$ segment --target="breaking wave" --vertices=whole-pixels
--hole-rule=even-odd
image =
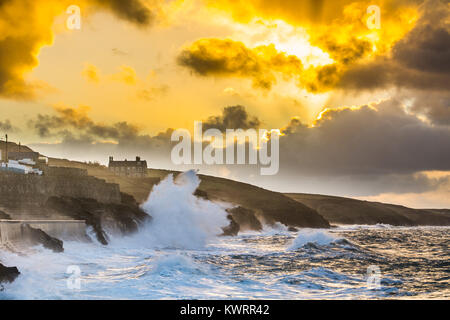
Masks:
[[[298,234],[291,244],[288,248],[288,250],[296,250],[308,244],[312,244],[324,246],[343,239],[332,234],[326,231],[318,229],[302,229]]]
[[[223,232],[222,228],[227,226],[229,223],[225,209],[210,201],[195,196],[194,193],[200,184],[200,180],[194,170],[179,174],[175,180],[172,174],[170,175],[154,187],[147,200],[141,208],[153,218],[137,236],[140,238],[144,237],[150,245],[159,248],[195,249],[204,247],[210,240]]]

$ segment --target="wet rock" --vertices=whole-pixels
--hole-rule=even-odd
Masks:
[[[121,192],[121,203],[126,205],[133,206],[139,206],[139,204],[133,196],[126,193]]]
[[[200,189],[197,189],[194,193],[194,195],[203,199],[208,200],[208,196],[206,192]]]
[[[227,217],[230,222],[230,224],[226,227],[222,228],[223,232],[222,236],[236,236],[240,230],[240,225],[234,220],[232,215],[230,213]]]
[[[113,233],[118,233],[122,235],[127,235],[138,231],[139,225],[151,219],[151,217],[143,211],[136,205],[133,197],[122,196],[122,204],[106,203],[101,203],[93,199],[64,197],[50,197],[45,205],[46,209],[65,216],[78,220],[85,220],[86,224],[92,227],[98,241],[106,246],[109,240],[106,231]]]
[[[237,224],[239,224],[241,230],[248,230],[261,231],[263,227],[261,223],[256,216],[253,210],[239,206],[238,207],[227,209],[227,212],[231,214],[234,220]]]
[[[51,250],[55,252],[63,252],[64,250],[63,245],[63,241],[56,238],[50,236],[46,233],[40,229],[31,227],[27,224],[23,224],[21,227],[22,237],[33,245],[42,244],[46,248]]]
[[[0,263],[0,283],[4,282],[8,282],[10,283],[14,281],[20,274],[20,273],[17,268],[18,267],[7,267]]]

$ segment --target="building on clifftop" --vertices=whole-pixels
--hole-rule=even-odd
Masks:
[[[136,156],[136,161],[129,161],[126,159],[123,161],[115,161],[111,155],[109,158],[109,163],[108,167],[110,171],[119,176],[136,177],[145,177],[147,170],[147,164],[146,160],[141,160],[139,156]]]

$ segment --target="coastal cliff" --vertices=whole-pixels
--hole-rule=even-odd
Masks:
[[[397,226],[450,226],[450,214],[449,210],[443,209],[414,209],[403,206],[376,202],[365,201],[342,197],[309,194],[291,193],[286,195],[316,210],[331,223],[338,224],[365,224],[369,225],[376,224],[387,224]]]

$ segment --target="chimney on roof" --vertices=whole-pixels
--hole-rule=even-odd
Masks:
[[[138,156],[136,156],[136,161],[139,162],[140,161],[140,157]]]
[[[114,161],[113,160],[113,156],[110,156],[109,159],[110,162]]]

